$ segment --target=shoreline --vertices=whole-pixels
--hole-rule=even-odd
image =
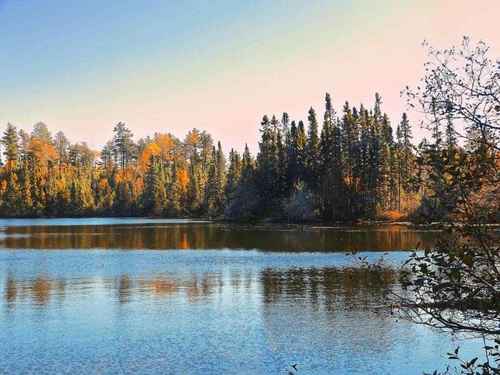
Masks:
[[[462,226],[464,223],[456,222],[438,222],[422,223],[407,221],[367,220],[336,222],[318,221],[298,222],[274,220],[270,219],[251,220],[229,220],[221,218],[203,217],[170,217],[148,216],[57,216],[51,217],[38,216],[34,217],[0,217],[0,220],[74,220],[96,219],[122,219],[127,220],[131,219],[160,220],[183,220],[195,222],[202,222],[214,224],[225,224],[229,225],[268,228],[281,226],[294,228],[302,230],[340,229],[351,228],[363,228],[388,226],[403,227],[421,229],[436,229],[440,230],[452,226]],[[485,223],[483,224],[475,224],[490,228],[500,228],[500,223]]]

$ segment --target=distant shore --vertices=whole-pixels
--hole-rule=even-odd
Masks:
[[[177,217],[145,216],[53,216],[55,217],[37,216],[35,217],[0,217],[0,220],[34,220],[43,219],[47,220],[54,219],[122,219],[175,220],[203,221],[212,223],[258,227],[272,227],[281,226],[294,227],[298,229],[340,229],[348,227],[366,227],[389,226],[414,227],[418,228],[441,229],[452,226],[462,226],[460,222],[440,222],[436,221],[432,222],[394,221],[386,220],[363,220],[338,222],[316,221],[294,222],[295,221],[277,220],[268,218],[252,220],[230,220],[220,217],[216,218],[212,217],[187,217],[189,216]],[[486,223],[480,225],[492,228],[500,228],[500,223]]]

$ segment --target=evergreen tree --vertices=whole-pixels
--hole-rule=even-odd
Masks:
[[[259,182],[258,187],[259,192],[262,202],[266,202],[265,207],[263,204],[259,207],[267,214],[272,214],[279,206],[278,197],[278,189],[276,185],[278,178],[278,160],[277,137],[277,122],[274,115],[271,122],[266,114],[261,123],[261,140],[259,143],[259,154],[257,155],[256,178]]]
[[[226,166],[226,162],[224,154],[222,150],[221,144],[222,143],[218,142],[217,150],[215,155],[216,175],[216,193],[217,199],[216,203],[218,212],[222,212],[224,207],[225,199],[225,190],[227,175]]]
[[[114,153],[113,148],[113,144],[110,140],[103,146],[100,157],[102,162],[103,167],[108,171],[112,170],[113,164],[113,157]]]
[[[19,143],[16,127],[9,123],[0,142],[4,145],[4,154],[7,168],[11,169],[16,167],[19,155],[19,148],[18,141]]]
[[[318,123],[316,118],[316,114],[313,108],[311,107],[308,114],[308,120],[309,124],[307,141],[306,148],[306,163],[305,167],[306,173],[305,180],[308,186],[311,190],[316,191],[319,185],[320,161],[320,143],[318,131]]]
[[[290,132],[290,119],[288,113],[284,112],[282,115],[281,124],[281,133],[285,144],[288,144],[289,140]]]
[[[300,177],[299,167],[298,144],[298,129],[294,120],[291,123],[290,134],[288,139],[287,148],[287,182],[290,187],[295,185]]]
[[[42,122],[37,122],[33,127],[32,133],[31,136],[40,140],[46,143],[51,144],[53,143],[52,136],[49,130],[48,129],[47,125]]]
[[[307,138],[305,128],[303,121],[299,121],[297,129],[296,153],[297,155],[297,180],[305,181],[306,167],[307,161],[306,150]]]
[[[120,122],[114,127],[113,150],[113,154],[115,161],[120,167],[122,170],[128,167],[133,158],[135,145],[134,145],[132,132],[127,128],[126,123]]]
[[[156,156],[152,156],[144,180],[143,203],[144,212],[148,215],[158,216],[162,214],[164,202],[166,201],[166,195],[165,186],[162,180],[160,165]]]
[[[401,121],[397,128],[397,143],[398,149],[399,171],[399,195],[401,200],[401,192],[409,192],[411,189],[412,174],[414,173],[414,159],[411,129],[408,118],[406,113],[403,113]]]
[[[206,188],[206,192],[205,196],[206,202],[205,201],[206,210],[210,216],[217,214],[218,200],[218,182],[217,159],[215,147],[213,147],[212,158],[211,156],[210,162],[208,178],[208,182]]]
[[[247,144],[245,144],[244,153],[243,152],[242,163],[242,171],[241,175],[243,180],[245,183],[252,179],[254,172],[254,161],[252,157]]]
[[[280,118],[264,116],[261,123],[259,149],[255,161],[246,145],[242,156],[232,149],[227,163],[219,141],[215,147],[211,135],[193,128],[182,141],[168,133],[159,133],[141,139],[136,146],[131,132],[122,121],[114,127],[113,139],[105,144],[96,163],[96,153],[83,142],[71,143],[61,131],[53,137],[44,123],[35,124],[31,136],[8,125],[1,140],[7,165],[0,169],[0,215],[137,215],[196,216],[205,215],[218,216],[223,213],[229,218],[252,220],[265,217],[280,219],[309,220],[320,217],[325,220],[352,220],[378,217],[388,210],[408,210],[411,201],[414,209],[425,190],[417,188],[418,177],[426,178],[425,170],[417,176],[409,122],[405,113],[398,127],[394,141],[389,117],[382,112],[380,95],[376,95],[372,110],[345,104],[340,118],[335,114],[330,95],[326,94],[322,128],[320,133],[316,113],[311,107],[307,114],[307,130],[302,121],[293,121],[285,111]],[[440,126],[436,125],[435,142],[422,150],[422,157],[434,163],[432,174],[436,176],[445,166],[460,162],[461,152],[452,136],[454,131],[450,121],[446,130],[447,155],[441,141]],[[466,148],[474,149],[476,143],[471,142]],[[437,179],[431,190],[438,191]],[[485,154],[477,147],[477,155]]]
[[[187,191],[187,209],[194,215],[200,215],[202,209],[207,207],[207,187],[208,182],[204,178],[205,173],[203,169],[205,168],[199,158],[192,156],[191,162],[189,166],[189,175]],[[214,159],[208,158],[208,163],[212,164]]]
[[[26,163],[28,159],[29,149],[30,138],[29,134],[24,131],[24,130],[20,129],[18,133],[19,145],[19,151],[20,157],[19,157],[22,163]]]
[[[341,129],[333,108],[330,95],[326,93],[325,100],[325,110],[323,126],[320,143],[321,161],[321,208],[323,220],[340,220],[344,214],[344,188],[342,146]]]
[[[62,131],[60,131],[55,134],[54,140],[54,144],[59,156],[59,162],[60,164],[68,162],[69,152],[70,143]]]
[[[226,202],[229,202],[234,196],[236,190],[240,181],[242,170],[242,163],[241,158],[237,151],[231,148],[229,155],[229,166],[227,174],[227,180],[225,190],[225,196]]]

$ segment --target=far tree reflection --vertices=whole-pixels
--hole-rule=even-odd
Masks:
[[[226,272],[213,272],[191,273],[187,275],[178,275],[156,274],[148,277],[141,275],[123,274],[114,279],[89,278],[77,279],[51,278],[45,275],[40,275],[32,279],[17,278],[12,274],[8,274],[3,284],[3,292],[5,305],[12,309],[19,302],[28,303],[38,307],[45,307],[54,300],[63,301],[66,295],[79,299],[103,289],[112,292],[106,294],[107,298],[114,298],[120,304],[126,304],[136,300],[140,301],[146,298],[162,299],[169,298],[181,298],[188,303],[206,302],[208,298],[217,295],[255,295],[260,289],[262,298],[261,302],[265,305],[293,301],[311,306],[322,306],[327,310],[334,311],[340,306],[344,309],[367,309],[381,304],[385,293],[397,284],[397,274],[392,268],[373,270],[353,268],[306,268],[278,269],[268,268],[252,271],[230,270]]]
[[[23,280],[16,280],[13,275],[8,274],[5,281],[4,292],[4,297],[6,304],[9,308],[14,307],[16,302],[23,302],[30,301],[33,306],[43,307],[47,305],[51,302],[52,297],[57,297],[56,300],[61,301],[65,294],[66,290],[66,280],[62,279],[52,279],[44,275],[40,275],[33,279]]]
[[[326,228],[283,226],[260,227],[250,226],[214,224],[162,224],[143,224],[132,227],[127,225],[85,226],[42,226],[8,227],[5,232],[5,237],[0,240],[0,247],[12,249],[174,249],[256,249],[266,251],[387,251],[429,246],[433,243],[435,232],[421,231],[401,226],[386,226],[361,228]]]

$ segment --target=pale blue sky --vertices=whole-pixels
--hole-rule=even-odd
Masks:
[[[206,129],[228,146],[242,147],[245,141],[256,145],[258,121],[264,113],[288,111],[294,116],[304,118],[309,106],[320,107],[325,91],[332,91],[338,109],[344,100],[370,102],[376,89],[382,92],[389,113],[398,117],[404,105],[399,99],[399,89],[417,80],[423,58],[419,43],[425,38],[444,44],[458,42],[463,32],[500,45],[500,33],[492,15],[500,13],[500,2],[491,0],[478,1],[473,10],[466,1],[395,0],[365,1],[227,1],[37,0],[0,0],[0,127],[9,122],[27,129],[37,121],[45,121],[53,131],[61,129],[73,140],[85,140],[97,148],[109,137],[116,121],[126,121],[138,137],[161,130],[183,136],[190,127]]]

